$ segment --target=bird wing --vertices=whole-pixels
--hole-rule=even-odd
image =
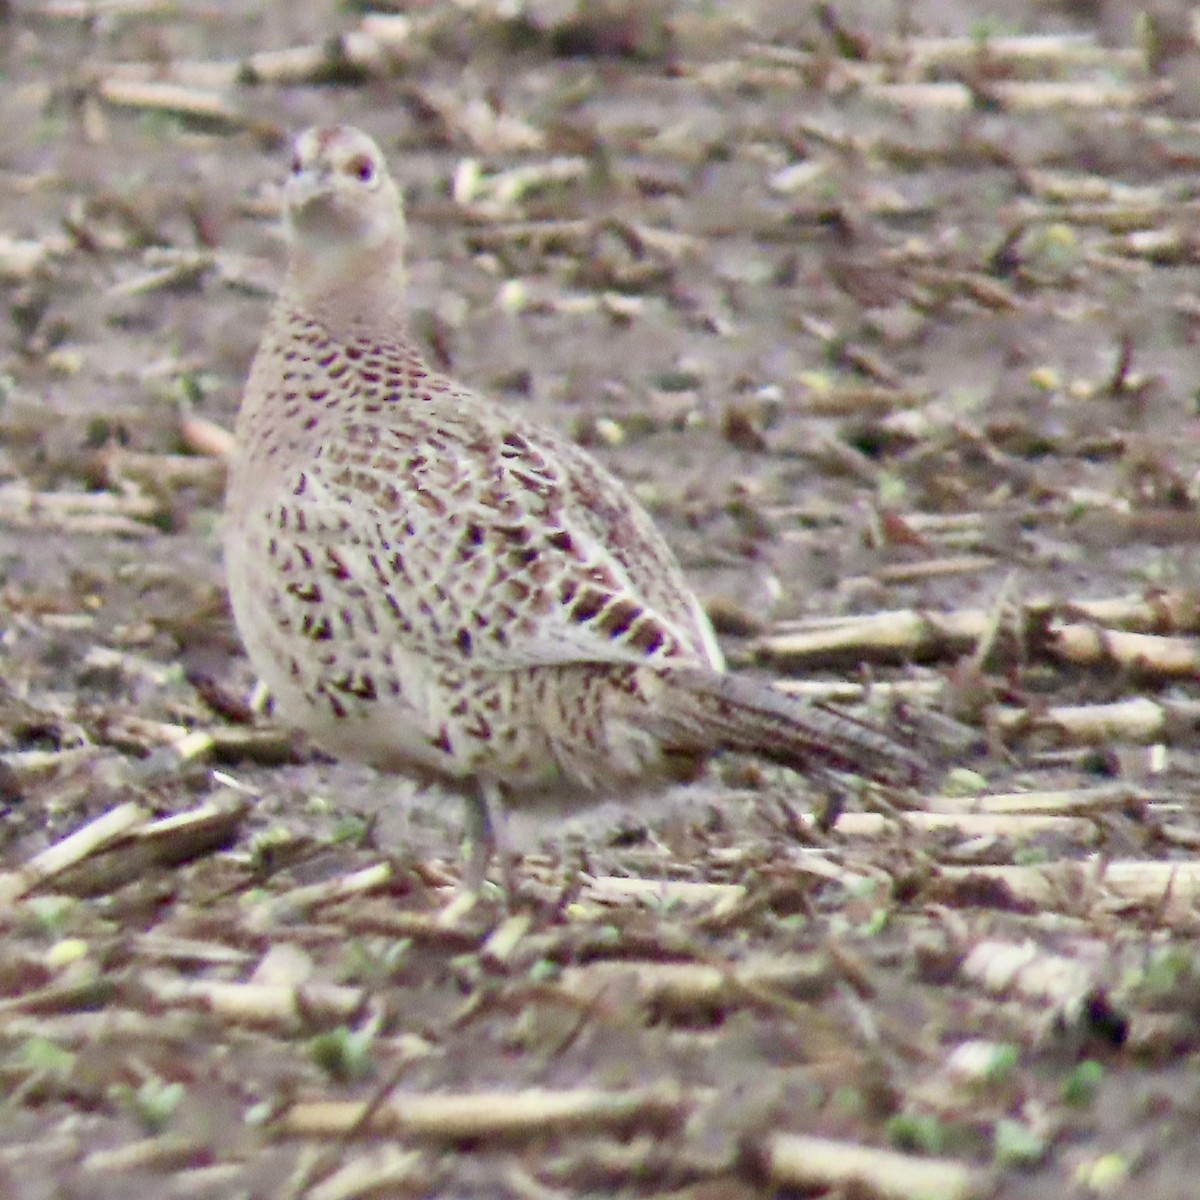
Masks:
[[[416,653],[458,665],[500,670],[578,663],[680,663],[720,669],[723,664],[713,632],[667,544],[628,490],[575,444],[525,422],[506,419],[497,430],[443,406],[439,416],[421,412],[403,427],[358,421],[338,438],[329,440],[316,467],[299,473],[291,489],[291,530],[303,525],[304,557],[323,572],[320,591],[329,606],[350,602],[371,608],[368,624]]]

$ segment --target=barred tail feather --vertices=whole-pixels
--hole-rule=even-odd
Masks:
[[[686,753],[715,747],[756,754],[801,772],[819,767],[849,772],[887,783],[903,785],[916,783],[930,768],[914,752],[881,729],[836,709],[791,697],[762,680],[701,669],[677,668],[668,671],[658,709],[648,718],[669,748]]]

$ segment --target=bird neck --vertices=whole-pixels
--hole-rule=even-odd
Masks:
[[[402,245],[388,243],[380,245],[347,247],[335,244],[312,246],[301,244],[293,246],[288,273],[282,289],[283,299],[316,319],[336,336],[376,335],[393,340],[408,330],[407,278]]]

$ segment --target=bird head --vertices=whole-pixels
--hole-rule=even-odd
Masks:
[[[390,175],[380,147],[366,134],[351,126],[319,126],[307,129],[295,139],[290,173],[284,188],[285,212],[290,238],[295,247],[356,255],[364,251],[376,252],[402,239],[404,224],[400,191]]]
[[[406,322],[405,224],[401,192],[391,176],[380,148],[368,135],[350,126],[315,126],[295,138],[291,170],[284,186],[284,213],[289,252],[288,275],[283,288],[288,301],[342,331],[372,328],[381,333],[393,333]]]

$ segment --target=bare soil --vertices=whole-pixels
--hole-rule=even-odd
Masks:
[[[602,3],[222,4],[47,1],[3,6],[0,35],[0,709],[0,1195],[15,1200],[93,1197],[628,1196],[1195,1196],[1200,957],[1200,519],[1200,34],[1189,6],[1076,3]],[[408,193],[414,325],[433,356],[460,377],[577,436],[630,482],[663,525],[739,667],[924,733],[937,769],[924,793],[829,787],[739,760],[660,800],[518,821],[520,898],[447,919],[459,866],[459,802],[320,757],[248,706],[254,682],[226,607],[218,543],[226,430],[281,266],[277,192],[289,133],[314,121],[359,123],[383,144]]]

